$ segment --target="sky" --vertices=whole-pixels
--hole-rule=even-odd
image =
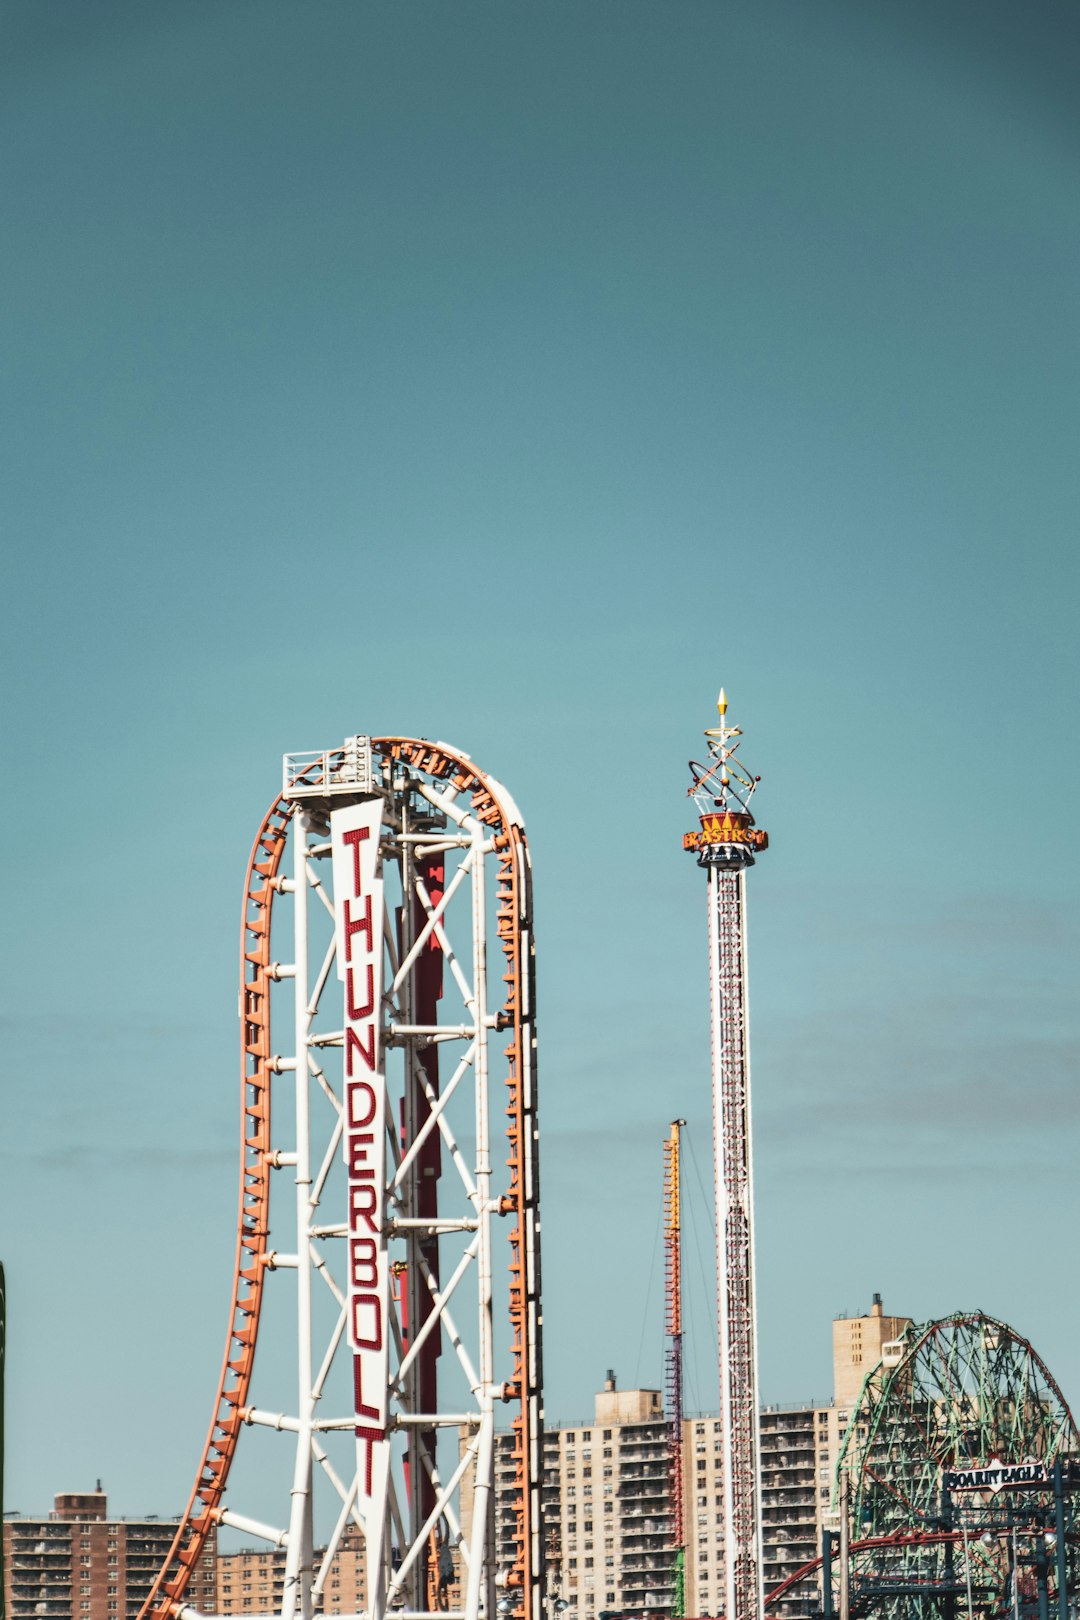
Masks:
[[[830,1318],[884,1305],[922,1320],[977,1305],[1029,1336],[1073,1400],[1080,1399],[1080,1306],[1067,1258],[1080,1213],[1075,802],[1080,202],[1076,8],[989,0],[489,3],[9,0],[1,50],[3,742],[7,773],[0,1234],[9,1298],[7,1507],[32,1514],[101,1477],[120,1513],[178,1512],[187,1497],[213,1401],[226,1320],[237,1192],[236,941],[244,861],[287,752],[366,732],[446,737],[504,782],[524,811],[534,856],[538,947],[547,1411],[554,1421],[585,1415],[609,1365],[624,1384],[660,1382],[662,1345],[656,1244],[662,1136],[685,1115],[696,1191],[689,1405],[715,1410],[707,1188],[711,1180],[704,887],[683,849],[687,770],[724,684],[772,846],[748,877],[761,1381],[769,1402],[830,1395]]]

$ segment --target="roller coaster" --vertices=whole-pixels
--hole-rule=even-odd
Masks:
[[[1031,1344],[1006,1324],[977,1311],[910,1326],[866,1377],[841,1450],[834,1501],[837,1534],[826,1534],[822,1556],[796,1571],[767,1596],[771,1613],[793,1594],[801,1594],[808,1611],[818,1608],[823,1615],[883,1616],[885,1620],[950,1620],[959,1613],[1026,1620],[1069,1619],[1080,1573],[1080,1540],[1075,1531],[1075,1503],[1080,1484],[1080,1440],[1070,1408],[1048,1369]]]
[[[281,1620],[307,1620],[319,1610],[336,1553],[348,1535],[363,1539],[371,1616],[493,1616],[499,1603],[527,1620],[541,1613],[541,1338],[534,947],[529,849],[521,816],[508,792],[460,751],[416,738],[354,736],[333,751],[286,757],[282,789],[259,825],[246,875],[241,932],[241,1191],[233,1286],[224,1359],[196,1481],[171,1552],[142,1612],[143,1620],[192,1617],[184,1592],[213,1528],[227,1528],[286,1554]],[[499,1569],[493,1555],[493,1451],[496,1408],[506,1410],[512,1435],[512,1552]],[[497,942],[503,972],[491,984],[488,941]],[[279,1363],[290,1340],[293,1362],[286,1382]],[[502,1225],[505,1265],[496,1265],[496,1231]]]

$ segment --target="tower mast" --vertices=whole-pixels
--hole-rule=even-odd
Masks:
[[[669,1470],[673,1520],[672,1534],[674,1587],[671,1613],[674,1620],[683,1620],[685,1613],[685,1571],[686,1543],[683,1477],[683,1396],[680,1177],[680,1131],[686,1120],[678,1119],[671,1123],[670,1133],[664,1144],[666,1331],[668,1335],[669,1453]]]
[[[706,731],[707,763],[690,762],[692,782],[688,792],[700,809],[700,829],[685,835],[683,843],[707,873],[721,1402],[726,1620],[762,1620],[764,1610],[762,1581],[757,1357],[753,1246],[753,1215],[745,913],[745,871],[768,845],[767,833],[757,828],[748,807],[759,778],[750,775],[736,756],[742,731],[726,723],[727,699],[722,689],[718,699],[719,725]]]

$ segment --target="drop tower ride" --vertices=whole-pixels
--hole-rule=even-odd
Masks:
[[[683,848],[693,852],[707,876],[716,1211],[722,1450],[724,1508],[725,1614],[728,1620],[762,1620],[764,1612],[760,1524],[760,1473],[754,1263],[749,1051],[746,964],[745,873],[768,844],[767,834],[757,827],[748,807],[760,778],[751,775],[737,757],[741,730],[726,723],[727,701],[722,689],[718,701],[719,725],[706,731],[708,762],[690,761],[692,782],[688,792],[700,809],[700,828],[684,835]]]

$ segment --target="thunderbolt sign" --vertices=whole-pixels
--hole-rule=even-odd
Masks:
[[[388,1475],[389,1274],[385,1226],[387,1095],[381,1060],[381,1039],[383,886],[379,848],[382,817],[381,800],[347,806],[331,813],[332,864],[336,907],[337,972],[344,985],[344,1086],[343,1150],[346,1166],[348,1227],[347,1336],[353,1354],[355,1431],[358,1444],[360,1508],[377,1511]]]

